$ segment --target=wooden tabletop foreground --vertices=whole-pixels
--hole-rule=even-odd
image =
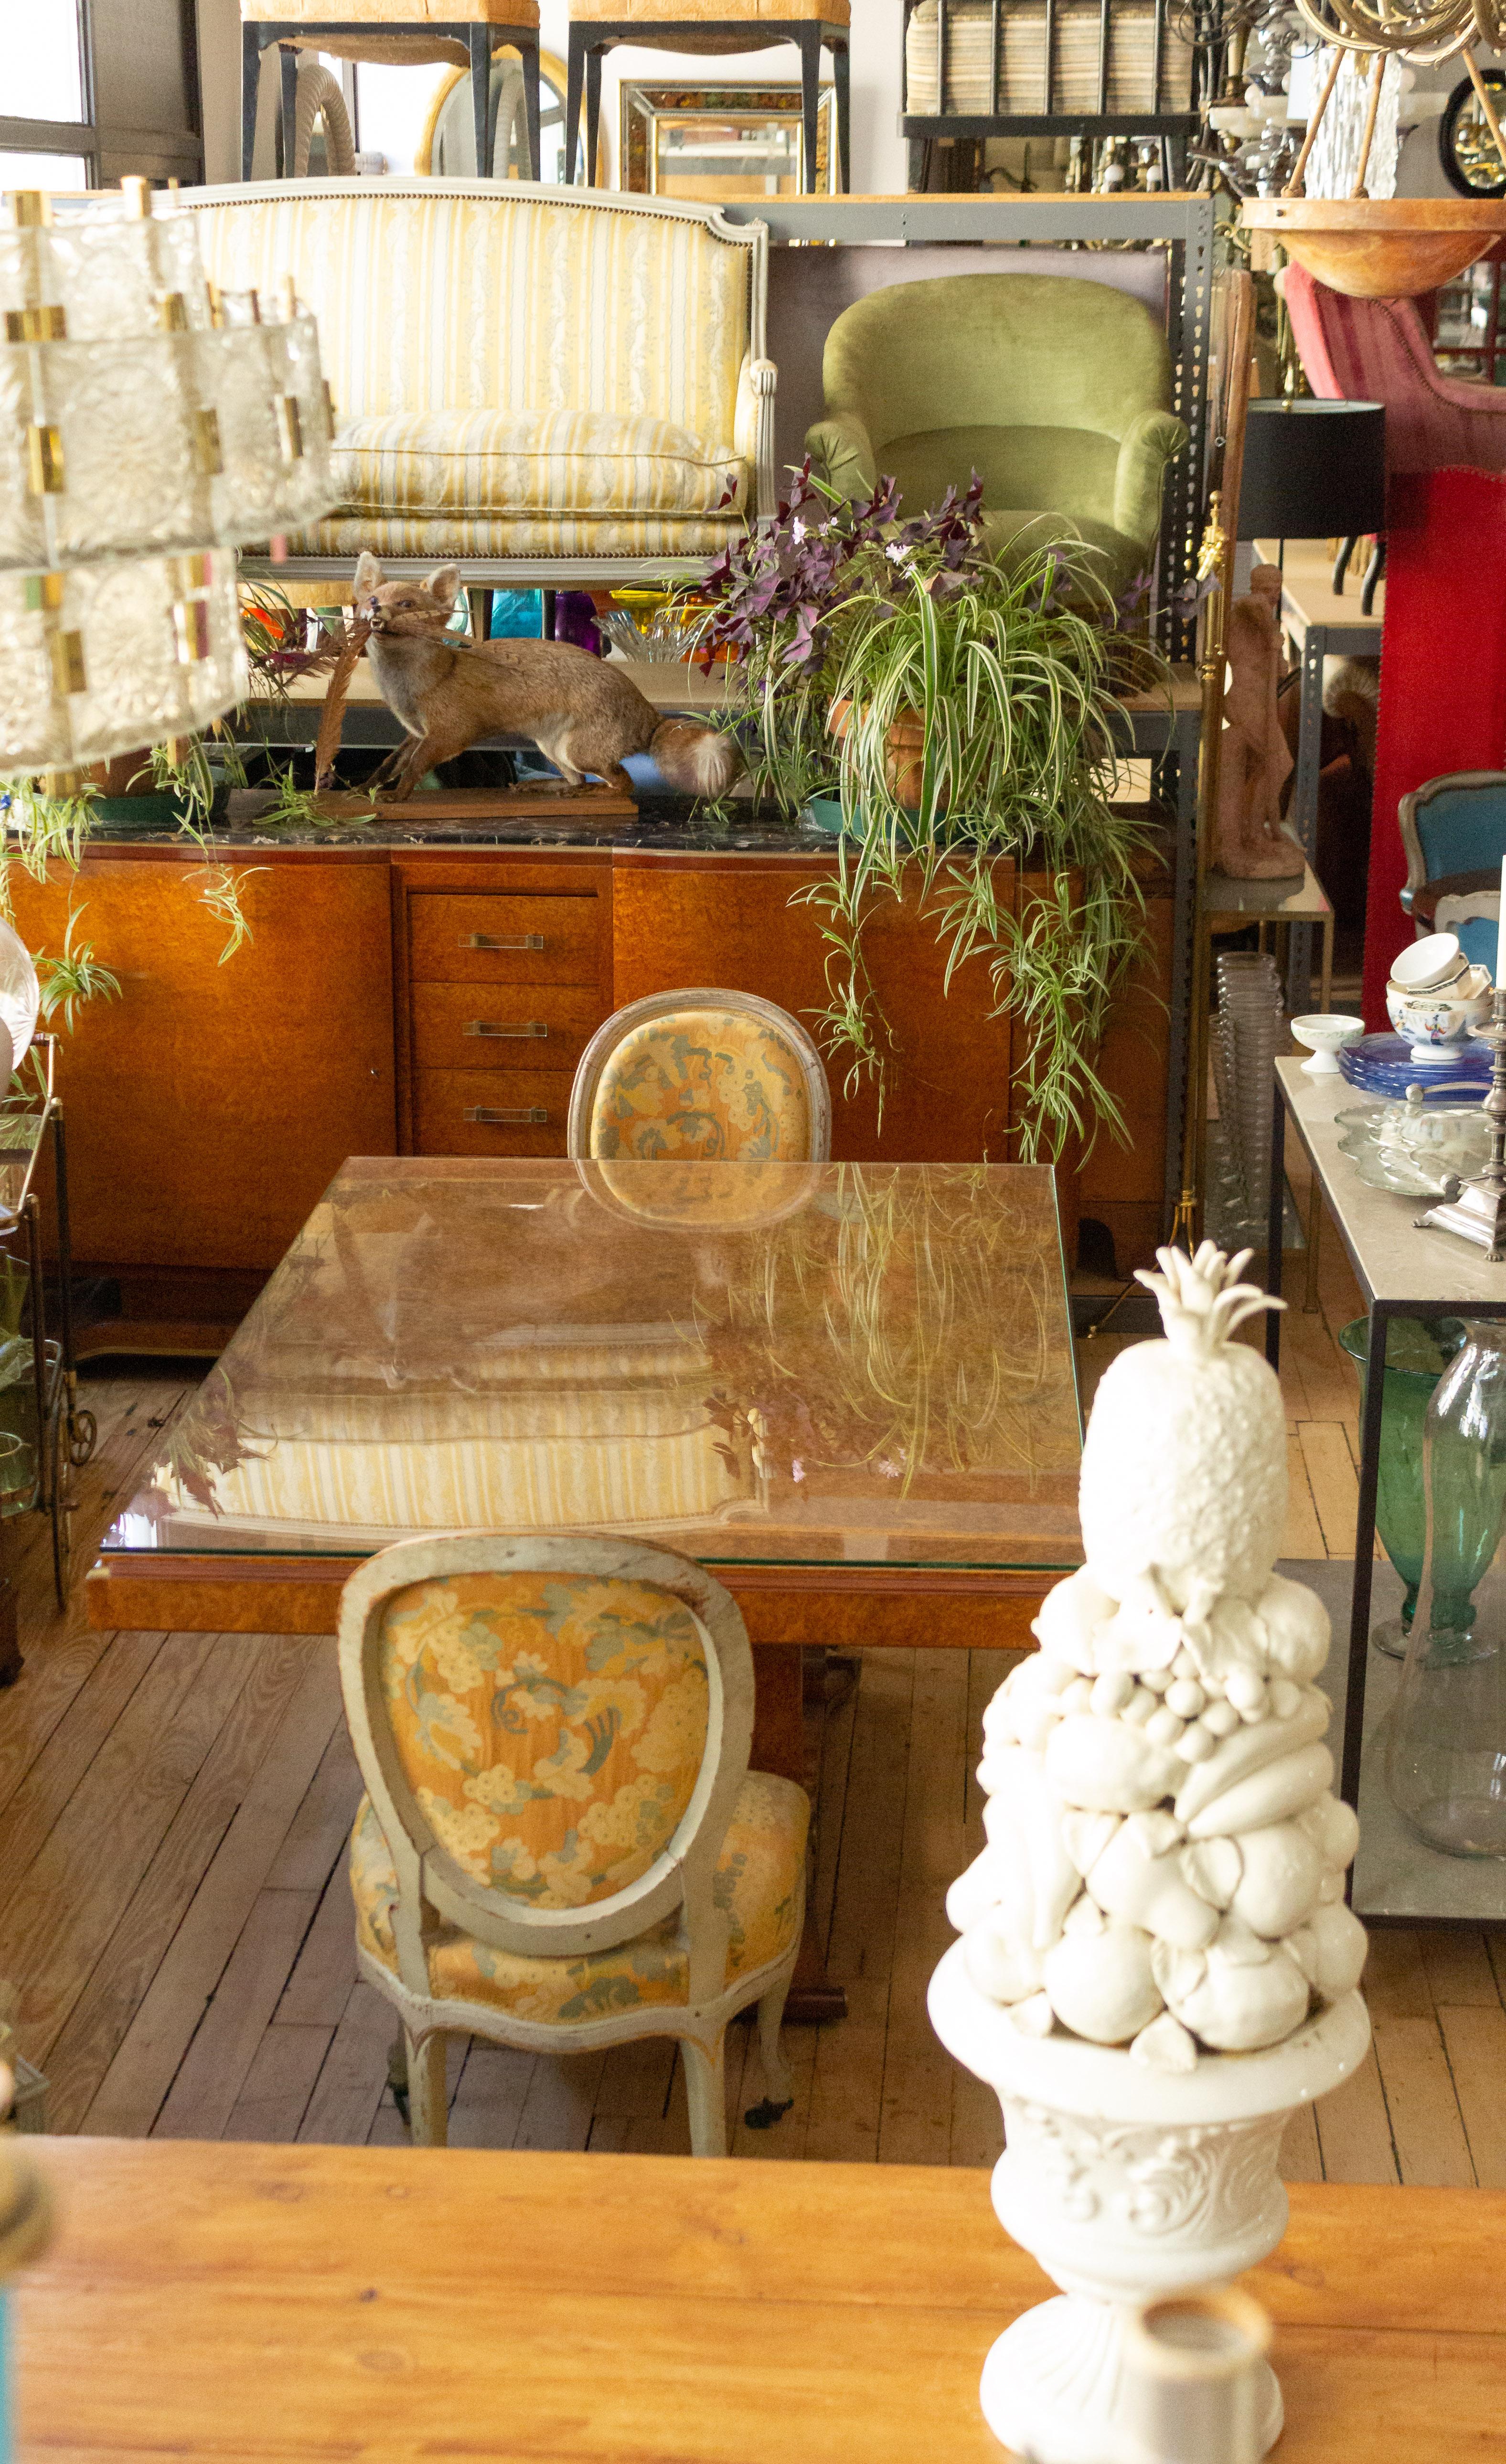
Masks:
[[[31,2142],[59,2202],[58,2236],[17,2300],[22,2458],[282,2458],[631,2459],[640,2464],[906,2464],[1001,2457],[976,2404],[982,2359],[1003,2324],[1050,2287],[994,2222],[985,2171],[853,2165],[60,2139]],[[1506,2455],[1506,2192],[1298,2186],[1284,2244],[1247,2282],[1273,2316],[1288,2419],[1280,2464],[1355,2456],[1369,2464]]]

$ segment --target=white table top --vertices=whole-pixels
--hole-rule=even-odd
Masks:
[[[1332,590],[1333,553],[1326,542],[1287,540],[1281,563],[1283,582],[1282,619],[1286,628],[1300,645],[1310,625],[1358,637],[1347,646],[1346,654],[1378,653],[1384,617],[1385,588],[1384,577],[1378,586],[1372,614],[1363,614],[1360,602],[1366,557],[1362,548],[1351,563],[1341,594]],[[1273,564],[1278,561],[1279,543],[1272,539],[1255,542],[1256,556]]]
[[[1452,1233],[1414,1227],[1428,1201],[1369,1188],[1339,1147],[1343,1132],[1337,1126],[1336,1115],[1370,1101],[1341,1077],[1308,1077],[1299,1058],[1277,1060],[1276,1076],[1289,1114],[1310,1156],[1367,1301],[1465,1309],[1473,1303],[1493,1303],[1506,1312],[1506,1262],[1492,1265],[1483,1249]]]

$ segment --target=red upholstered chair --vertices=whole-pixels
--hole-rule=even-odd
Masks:
[[[1314,394],[1320,399],[1379,402],[1384,405],[1387,474],[1463,467],[1491,471],[1506,469],[1506,392],[1441,374],[1415,301],[1409,298],[1354,298],[1327,288],[1294,261],[1283,275],[1284,296],[1297,349]],[[1368,614],[1384,556],[1381,548],[1366,579],[1361,605]],[[1351,542],[1345,542],[1334,579],[1339,589]]]
[[[1386,461],[1389,472],[1414,472],[1446,468],[1506,469],[1506,390],[1447,377],[1439,371],[1418,308],[1411,298],[1358,298],[1335,293],[1293,262],[1284,275],[1284,296],[1298,351],[1314,394],[1320,398],[1382,402],[1385,407]]]

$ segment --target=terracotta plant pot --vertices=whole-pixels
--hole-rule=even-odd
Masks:
[[[925,736],[924,723],[920,714],[909,711],[895,720],[887,731],[886,783],[897,802],[909,811],[919,811],[922,797]],[[831,732],[839,743],[845,740],[853,726],[854,704],[845,699],[832,703],[830,717]],[[945,810],[945,798],[940,801],[938,810]]]

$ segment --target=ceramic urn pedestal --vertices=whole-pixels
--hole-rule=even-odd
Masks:
[[[1118,2412],[1122,2307],[1236,2276],[1268,2255],[1285,2233],[1289,2202],[1277,2169],[1280,2142],[1291,2111],[1341,2084],[1366,2057],[1370,2020],[1358,1991],[1344,1996],[1287,2040],[1262,2053],[1203,2057],[1191,2076],[1145,2069],[1121,2049],[1027,2035],[969,1981],[958,1943],[938,1966],[929,1992],[930,2019],[947,2051],[1000,2095],[1008,2145],[992,2174],[993,2206],[1006,2232],[1033,2256],[1063,2292],[1018,2318],[989,2350],[980,2395],[987,2424],[1009,2450],[1039,2464],[1120,2464],[1128,2450]],[[1283,2403],[1274,2373],[1262,2362],[1261,2449],[1268,2450],[1282,2430]]]
[[[1287,2117],[1348,2079],[1369,2045],[1369,2021],[1358,1992],[1366,1941],[1343,1896],[1359,1834],[1354,1812],[1334,1796],[1329,1699],[1317,1683],[1330,1645],[1329,1617],[1316,1594],[1275,1571],[1286,1505],[1286,1421],[1277,1378],[1239,1328],[1273,1304],[1209,1243],[1193,1257],[1166,1248],[1153,1276],[1166,1336],[1129,1347],[1103,1373],[1085,1441],[1078,1501],[1086,1564],[1049,1592],[1032,1626],[1041,1649],[1013,1667],[984,1713],[984,1849],[946,1895],[959,1939],[931,1980],[930,2017],[947,2050],[1000,2095],[1008,2144],[992,2183],[998,2218],[1063,2290],[1008,2328],[990,2354],[981,2386],[985,2417],[1008,2447],[1037,2464],[1146,2464],[1124,2407],[1123,2327],[1126,2309],[1232,2277],[1265,2257],[1282,2237],[1288,2210],[1277,2161]],[[1262,2452],[1280,2433],[1282,2398],[1263,2360],[1255,2419]]]

